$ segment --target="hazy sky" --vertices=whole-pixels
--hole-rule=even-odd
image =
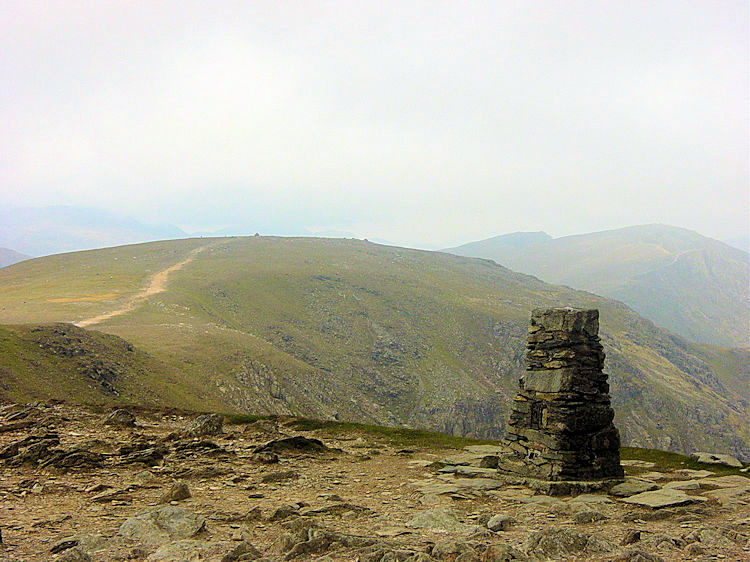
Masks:
[[[723,239],[748,230],[748,3],[744,0],[613,1],[369,2],[299,2],[15,1],[0,0],[0,204],[97,206],[190,229],[210,229],[238,223],[267,234],[336,229],[400,243],[438,247],[518,230],[541,230],[561,235],[653,222],[675,224]]]

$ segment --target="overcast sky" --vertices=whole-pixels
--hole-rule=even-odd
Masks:
[[[687,227],[721,239],[748,231],[748,3],[744,0],[613,1],[369,2],[298,2],[16,1],[0,0],[0,205],[85,205],[111,209],[153,222],[170,222],[192,231],[238,224],[269,234],[335,229],[405,244],[440,247],[519,230],[543,230],[558,236],[656,221]]]

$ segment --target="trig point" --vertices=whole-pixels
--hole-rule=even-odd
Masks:
[[[566,494],[607,487],[623,478],[619,452],[619,434],[613,423],[614,413],[610,403],[607,375],[602,372],[605,355],[598,336],[598,309],[551,308],[533,310],[531,317],[526,354],[527,370],[520,380],[520,390],[514,400],[504,443],[511,451],[500,459],[499,472],[511,481],[518,481],[550,494]]]

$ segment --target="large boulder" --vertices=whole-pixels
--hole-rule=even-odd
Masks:
[[[628,497],[645,492],[656,490],[660,487],[651,481],[635,478],[626,478],[624,482],[616,485],[609,490],[609,494],[618,497]]]
[[[261,553],[250,544],[244,541],[238,544],[230,541],[205,542],[196,540],[184,539],[163,545],[147,558],[147,562],[190,562],[196,560],[231,562],[242,560],[255,560],[262,557]]]
[[[221,434],[223,431],[223,416],[213,413],[215,414],[205,414],[200,416],[191,422],[184,432],[185,435],[191,437],[201,437]]]
[[[452,532],[462,532],[468,530],[468,526],[460,522],[453,510],[446,508],[432,508],[417,514],[410,520],[406,523],[407,527]]]
[[[126,520],[119,528],[119,534],[125,537],[139,542],[145,545],[161,545],[174,540],[192,538],[205,529],[206,519],[202,516],[177,506],[167,505],[144,511]]]
[[[132,413],[124,409],[116,409],[104,418],[104,425],[110,425],[124,427],[134,427],[136,424],[136,418]]]
[[[523,547],[530,557],[543,560],[550,559],[558,560],[585,554],[593,554],[610,552],[615,549],[614,545],[605,540],[598,537],[566,529],[552,528],[535,532],[528,536]]]
[[[705,464],[715,464],[738,468],[742,468],[742,463],[736,458],[730,455],[717,453],[701,452],[696,452],[691,454],[691,458]]]
[[[273,440],[255,448],[252,452],[256,454],[263,453],[275,453],[280,454],[289,453],[296,454],[303,453],[307,454],[314,453],[323,453],[330,449],[321,441],[314,438],[309,438],[302,436],[291,437]]]

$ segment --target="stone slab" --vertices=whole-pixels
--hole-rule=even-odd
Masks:
[[[728,488],[722,488],[702,493],[705,496],[717,500],[721,505],[726,506],[745,505],[750,504],[750,485]]]
[[[635,478],[626,478],[625,482],[612,487],[609,491],[610,494],[617,497],[630,497],[645,492],[657,490],[659,486],[651,481]]]
[[[471,445],[464,448],[468,452],[483,456],[492,455],[497,455],[509,452],[507,448],[499,445]]]
[[[673,471],[675,474],[693,479],[700,478],[704,478],[708,477],[715,476],[715,472],[705,470],[681,469]]]
[[[701,488],[701,483],[697,480],[686,480],[682,481],[678,480],[679,481],[672,481],[664,484],[664,488],[667,489],[681,490],[684,491],[697,490]]]
[[[471,478],[478,477],[487,477],[491,478],[497,475],[497,469],[484,468],[472,466],[446,466],[438,470],[438,474],[454,474]]]
[[[619,500],[626,503],[645,506],[656,509],[690,504],[695,502],[706,501],[707,498],[698,496],[690,496],[679,490],[667,489],[660,489],[662,490],[650,491],[641,493]]]
[[[589,481],[570,481],[566,480],[552,481],[512,475],[500,474],[497,476],[508,484],[525,486],[537,492],[553,496],[563,496],[576,495],[603,490],[607,490],[616,485],[622,482],[622,479],[612,479]]]
[[[742,463],[736,458],[727,454],[704,452],[694,452],[689,456],[699,462],[707,464],[715,464],[738,468],[742,468]]]
[[[727,475],[725,476],[706,478],[702,480],[703,484],[706,485],[715,486],[725,488],[741,487],[743,486],[750,485],[750,478],[739,475]]]

